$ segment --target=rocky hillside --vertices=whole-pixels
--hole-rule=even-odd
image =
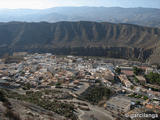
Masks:
[[[10,93],[7,92],[11,92],[12,96],[17,95],[19,95],[18,94],[11,91],[4,90],[0,89],[0,119],[3,120],[45,120],[68,120],[67,118],[63,117],[63,116],[51,111],[45,109],[34,104],[32,104],[28,102],[22,101],[15,99],[11,99],[7,97]]]
[[[104,22],[100,23],[94,22],[87,22],[84,21],[80,22],[69,22],[47,23],[44,22],[38,23],[12,22],[8,23],[0,23],[0,54],[2,55],[8,52],[22,51],[35,52],[51,52],[55,54],[64,54],[83,55],[100,56],[104,56],[116,58],[126,58],[144,60],[149,59],[152,54],[156,55],[158,53],[160,41],[160,29],[156,28],[151,28],[128,24],[113,24]],[[160,56],[155,57],[158,59]]]

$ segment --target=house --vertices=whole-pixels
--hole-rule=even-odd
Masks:
[[[19,57],[23,57],[27,55],[27,52],[15,52],[14,51],[13,56]]]
[[[6,87],[10,87],[10,82],[9,82],[5,80],[0,80],[0,86]]]
[[[104,74],[104,78],[107,80],[112,81],[114,80],[115,76],[113,72],[109,70],[106,70]]]
[[[142,76],[136,76],[136,77],[139,81],[140,83],[144,85],[145,83],[146,85],[146,79]]]
[[[133,70],[133,68],[131,67],[120,67],[121,71],[121,73],[126,75],[129,76],[133,76],[134,75]]]
[[[154,69],[149,67],[147,68],[146,69],[145,74],[149,74],[149,73],[153,72]]]
[[[152,109],[156,111],[160,111],[160,106],[151,104],[147,104],[145,107],[148,109]]]
[[[135,73],[131,70],[121,70],[121,74],[122,73],[128,76],[133,76],[134,74]]]
[[[128,88],[130,88],[132,86],[134,85],[128,80],[128,79],[126,75],[121,75],[123,74],[119,75],[119,78],[124,85]]]
[[[130,100],[120,96],[115,96],[117,97],[113,97],[108,101],[106,103],[106,108],[109,109],[114,110],[120,112],[124,112],[125,113],[129,111],[131,106],[131,101]]]
[[[7,67],[5,64],[0,64],[0,70],[5,70]]]
[[[76,85],[79,85],[81,83],[77,80],[75,80],[72,82]]]

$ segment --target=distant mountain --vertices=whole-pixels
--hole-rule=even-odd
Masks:
[[[136,24],[138,25],[154,27],[160,27],[160,9],[148,8],[130,8],[110,7],[63,7],[57,7],[48,9],[41,10],[21,9],[14,10],[8,9],[0,9],[0,22],[18,21],[33,22],[38,22],[43,21],[50,22],[69,21],[88,21],[103,22],[122,23]]]
[[[48,23],[44,22],[36,23],[16,22],[4,23],[0,23],[0,53],[1,55],[8,52],[12,53],[16,51],[40,52],[50,52],[56,54],[60,54],[67,55],[69,54],[87,56],[103,56],[116,58],[137,59],[144,61],[147,60],[151,60],[151,56],[157,55],[156,58],[157,60],[154,62],[159,62],[160,56],[158,55],[160,46],[160,29],[156,28],[143,27],[135,25],[127,24],[115,24],[103,22],[102,23],[82,21],[80,22],[68,22]]]

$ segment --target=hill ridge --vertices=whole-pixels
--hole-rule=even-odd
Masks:
[[[42,52],[50,52],[58,54],[66,54],[102,56],[115,57],[130,58],[134,58],[144,60],[148,59],[154,53],[158,53],[153,51],[157,48],[159,48],[155,46],[160,43],[160,29],[156,28],[144,27],[136,25],[120,24],[115,24],[104,22],[101,23],[97,22],[82,21],[78,22],[66,22],[48,23],[46,22],[34,23],[18,22],[0,23],[0,40],[1,46],[7,46],[4,48],[11,52],[16,51]],[[0,47],[0,51],[3,48],[1,55],[3,54],[4,47]]]

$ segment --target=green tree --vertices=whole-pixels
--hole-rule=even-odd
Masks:
[[[152,84],[156,84],[160,85],[160,74],[151,72],[150,74],[149,72],[149,74],[145,76],[147,80],[147,82]]]
[[[149,98],[147,96],[143,96],[143,99],[146,100]]]
[[[158,64],[157,67],[157,69],[160,69],[160,64]]]
[[[60,88],[61,87],[61,83],[59,82],[56,83],[56,88]]]
[[[6,99],[4,91],[0,90],[0,101],[4,102],[8,99]]]
[[[121,68],[117,67],[115,70],[116,73],[119,74],[121,73]]]
[[[142,75],[144,71],[143,70],[143,69],[137,67],[133,67],[133,71],[135,75]]]
[[[134,75],[134,79],[136,83],[139,83],[139,81]]]
[[[136,101],[136,105],[140,105],[142,103],[140,101]]]

